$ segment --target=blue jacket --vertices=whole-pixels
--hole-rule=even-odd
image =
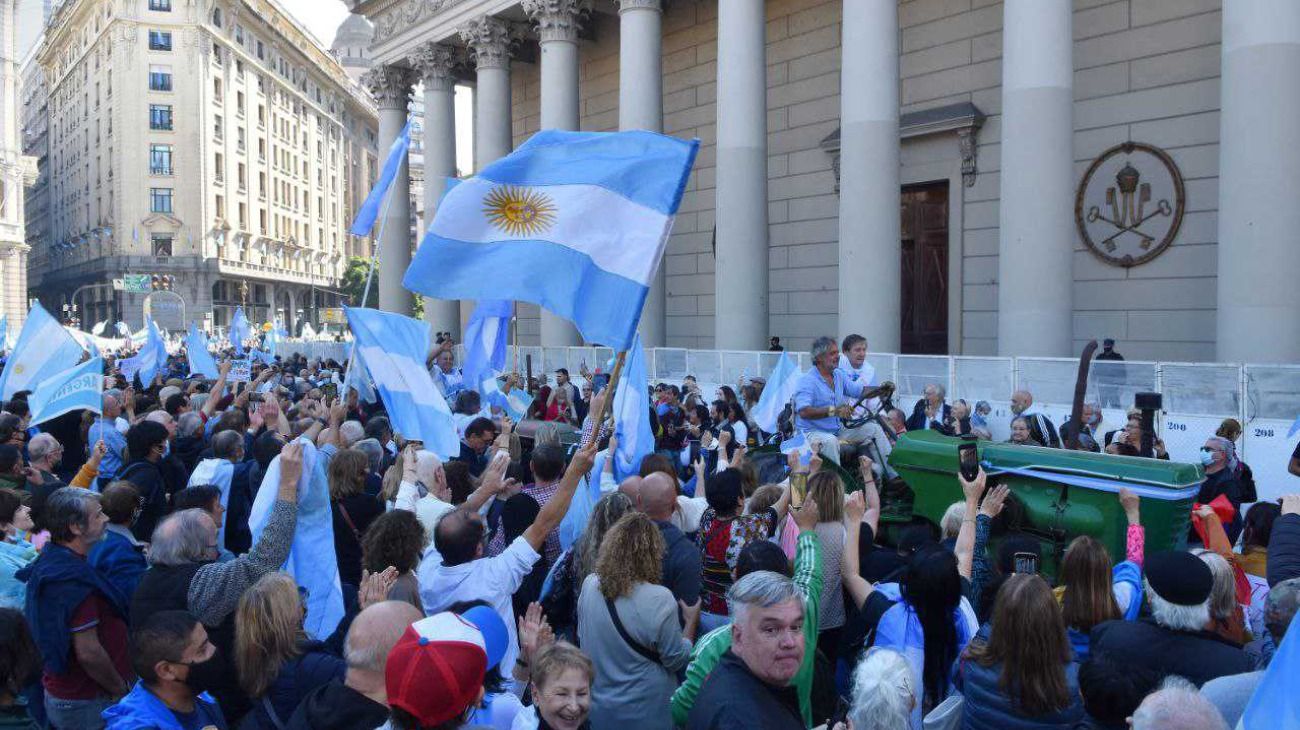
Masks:
[[[77,608],[94,590],[100,592],[124,619],[128,617],[128,601],[113,584],[84,558],[58,543],[48,543],[37,559],[17,573],[16,577],[27,584],[24,612],[31,622],[35,641],[43,656],[45,669],[53,674],[61,674],[67,671],[67,662],[71,645],[70,619]]]
[[[103,711],[102,716],[106,723],[106,730],[184,730],[182,723],[175,717],[174,712],[144,686],[142,682],[137,681],[131,691],[119,702]],[[226,729],[226,723],[219,707],[213,698],[206,693],[202,693],[196,699],[196,712],[206,712],[209,717],[216,720],[218,728]]]
[[[135,590],[148,566],[141,547],[135,546],[128,538],[109,528],[102,540],[92,549],[88,557],[90,564],[106,577],[120,592],[122,596],[128,599],[134,594]]]
[[[1078,664],[1072,660],[1065,668],[1070,705],[1063,710],[1038,717],[1029,717],[1016,709],[1011,699],[999,687],[1002,664],[987,667],[963,656],[954,665],[953,685],[964,697],[962,730],[1045,730],[1052,728],[1072,727],[1085,718],[1078,683]],[[990,627],[986,625],[977,635],[977,640],[989,638]]]
[[[325,644],[317,641],[308,641],[300,646],[302,653],[298,658],[286,662],[281,668],[264,697],[271,705],[278,717],[280,726],[287,725],[299,703],[313,690],[334,680],[343,682],[346,672],[346,665],[343,659],[327,651]],[[245,719],[243,727],[247,730],[254,728],[273,730],[278,726],[270,717],[265,703],[262,698],[254,699],[253,709]]]

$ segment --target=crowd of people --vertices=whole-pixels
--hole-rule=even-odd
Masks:
[[[1007,526],[1017,496],[991,476],[957,477],[963,495],[936,525],[922,520],[891,528],[881,520],[890,446],[905,431],[927,429],[989,438],[987,403],[950,402],[936,383],[908,414],[861,395],[876,383],[863,337],[818,338],[777,434],[765,432],[751,417],[765,384],[754,378],[704,397],[694,378],[646,389],[655,449],[627,474],[615,469],[620,431],[605,423],[608,377],[599,373],[502,376],[503,386],[528,392],[527,429],[486,401],[458,375],[451,337],[440,337],[428,367],[453,409],[461,452],[447,460],[395,432],[381,401],[364,402],[339,363],[286,356],[233,383],[227,359],[215,380],[191,375],[180,352],[151,383],[129,382],[107,357],[102,407],[32,424],[25,392],[4,401],[0,428],[0,727],[74,729],[414,729],[751,728],[1111,728],[1217,730],[1237,725],[1300,607],[1300,494],[1256,503],[1252,473],[1234,454],[1241,425],[1228,421],[1203,449],[1206,478],[1193,515],[1188,550],[1147,550],[1139,495],[1122,489],[1117,498],[1127,529],[1123,556],[1086,534],[1066,543],[1050,576],[1039,569],[1040,542]],[[1030,392],[1013,393],[1012,442],[1132,455],[1143,440],[1141,414],[1111,433],[1097,434],[1099,404],[1085,406],[1076,433],[1035,411]],[[761,446],[798,433],[808,446],[759,465]],[[589,515],[575,520],[577,496],[590,497]]]

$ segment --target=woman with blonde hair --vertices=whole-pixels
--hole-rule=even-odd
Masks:
[[[241,727],[245,729],[275,730],[285,726],[302,698],[316,688],[335,680],[342,681],[347,667],[343,659],[328,652],[323,643],[309,639],[303,628],[305,609],[299,589],[292,577],[282,571],[266,574],[243,593],[240,599],[235,617],[234,661],[240,686],[253,702],[253,708]]]
[[[601,648],[592,653],[596,672],[593,693],[592,727],[597,730],[630,727],[672,729],[671,715],[664,711],[677,684],[676,675],[689,662],[700,606],[688,607],[681,603],[687,622],[683,630],[678,621],[678,603],[669,589],[660,585],[665,542],[659,527],[642,512],[632,512],[621,517],[602,542],[594,573],[585,579],[578,602],[578,634],[583,646]]]
[[[362,537],[371,523],[385,511],[378,499],[365,493],[365,485],[370,469],[369,457],[362,451],[350,448],[341,450],[329,461],[328,479],[335,551],[341,583],[356,587],[360,584],[362,568]]]
[[[840,633],[847,619],[843,599],[841,566],[843,555],[846,531],[843,523],[845,498],[843,483],[837,473],[829,469],[821,469],[809,476],[807,484],[807,499],[817,503],[819,519],[815,529],[821,546],[822,573],[824,582],[820,604],[818,645],[833,663],[837,659]]]

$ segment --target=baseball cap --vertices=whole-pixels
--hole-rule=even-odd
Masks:
[[[385,676],[389,705],[403,710],[412,715],[422,726],[437,725],[459,716],[478,699],[488,665],[487,643],[483,634],[470,620],[449,612],[444,612],[417,621],[407,628],[389,655],[386,663]]]
[[[503,620],[495,610],[487,606],[475,606],[462,613],[460,617],[472,624],[479,630],[483,637],[488,669],[497,666],[505,656],[506,650],[510,642],[508,630]]]

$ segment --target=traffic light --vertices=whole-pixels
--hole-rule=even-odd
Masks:
[[[160,275],[156,274],[151,276],[151,289],[154,291],[171,291],[174,289],[175,277],[171,275]]]

